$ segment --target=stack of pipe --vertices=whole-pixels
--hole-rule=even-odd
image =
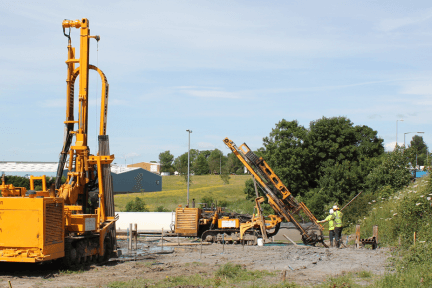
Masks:
[[[102,164],[102,177],[104,193],[106,216],[111,217],[115,216],[114,196],[113,189],[113,184],[110,167],[110,164]],[[99,145],[99,156],[110,155],[109,143],[109,139],[108,135],[98,135]],[[112,238],[112,243],[114,246],[114,250],[116,247],[116,238],[115,231],[116,233],[115,224],[113,229],[110,233]]]
[[[106,216],[113,217],[115,212],[114,208],[113,185],[110,167],[110,164],[102,164],[102,174],[104,193],[106,212]],[[110,155],[109,146],[109,139],[108,135],[101,135],[98,137],[99,141],[99,156]]]

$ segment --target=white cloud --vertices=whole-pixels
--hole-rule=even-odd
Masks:
[[[395,140],[394,142],[384,143],[385,152],[386,151],[393,151],[396,145],[396,144]],[[404,144],[402,143],[398,143],[398,145]]]
[[[208,142],[199,142],[194,146],[196,146],[198,150],[212,150],[216,148],[217,147],[213,144]]]

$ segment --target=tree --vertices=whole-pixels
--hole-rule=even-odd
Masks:
[[[188,154],[187,152],[183,154],[174,159],[174,168],[181,174],[187,174],[187,169],[188,165],[187,164]]]
[[[353,126],[353,124],[347,117],[336,117],[328,118],[325,117],[311,122],[307,140],[306,140],[312,156],[312,161],[313,173],[318,173],[315,176],[316,179],[323,174],[323,168],[339,163],[340,164],[345,160],[358,162],[372,157],[376,157],[384,153],[383,139],[377,137],[377,132],[367,126]]]
[[[393,152],[387,153],[383,155],[380,159],[379,163],[370,173],[367,177],[366,182],[367,187],[371,190],[375,191],[384,186],[389,186],[394,189],[400,188],[408,184],[412,176],[408,168],[410,156],[406,156],[407,152],[400,148],[396,148]]]
[[[257,151],[257,156],[262,156],[265,160],[291,192],[295,196],[306,192],[313,184],[313,180],[310,176],[310,164],[311,158],[307,144],[305,141],[308,131],[296,121],[287,121],[283,118],[271,132],[269,136],[263,139],[264,150]]]
[[[161,167],[161,172],[170,172],[170,173],[174,172],[173,169],[174,171],[172,164],[174,159],[174,155],[171,154],[169,150],[166,151],[159,154],[159,159]]]
[[[422,136],[415,135],[410,142],[410,147],[406,150],[410,152],[410,159],[409,159],[413,167],[417,164],[420,166],[424,166],[426,162],[427,158],[428,147],[424,141]]]
[[[126,205],[126,212],[147,212],[149,211],[146,207],[145,201],[138,197],[137,197],[133,200],[129,201]]]
[[[212,151],[210,150],[202,150],[204,151],[200,151],[200,155],[201,153],[207,160],[210,155]]]
[[[200,153],[196,159],[193,164],[193,169],[195,174],[198,175],[202,175],[209,174],[209,166],[207,160],[204,155],[205,154]]]
[[[219,174],[221,171],[222,166],[225,164],[226,160],[226,157],[222,155],[224,154],[218,149],[214,149],[208,158],[208,162],[210,171],[212,174],[215,173]]]
[[[243,164],[234,153],[229,153],[227,156],[227,160],[226,165],[227,173],[234,173],[241,174],[236,172],[240,171],[238,170],[242,171],[244,166]]]

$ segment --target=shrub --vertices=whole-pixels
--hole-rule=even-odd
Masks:
[[[156,212],[169,212],[169,210],[164,208],[163,206],[158,206],[155,211]]]
[[[396,148],[394,152],[383,154],[382,162],[376,167],[371,171],[366,180],[366,184],[370,189],[375,191],[379,189],[384,186],[389,186],[392,188],[397,189],[402,187],[408,184],[412,177],[412,176],[408,168],[409,162],[407,155],[404,155],[404,150],[400,148]]]
[[[129,201],[126,205],[126,212],[147,212],[149,211],[146,207],[145,201],[138,197],[137,197],[133,200]]]
[[[231,263],[226,263],[226,264],[219,268],[217,272],[215,274],[216,277],[233,278],[237,277],[244,269],[239,265],[237,264],[235,265]]]

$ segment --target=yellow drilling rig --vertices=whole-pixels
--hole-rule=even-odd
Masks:
[[[264,159],[255,155],[251,149],[244,143],[239,147],[231,140],[226,137],[223,141],[228,148],[234,153],[256,180],[258,185],[264,193],[268,200],[268,202],[278,216],[293,224],[300,233],[304,244],[314,246],[320,242],[324,247],[328,247],[324,242],[324,238],[322,234],[323,228],[317,221],[317,220],[303,202],[299,203],[270,167]],[[301,224],[307,220],[310,224],[306,229]],[[319,231],[318,235],[315,231]]]
[[[42,191],[34,191],[34,181],[37,177],[31,177],[31,190],[6,184],[3,178],[0,190],[3,196],[0,201],[0,261],[9,262],[40,262],[62,258],[66,267],[89,262],[103,262],[116,255],[115,222],[114,206],[110,165],[114,158],[109,152],[109,140],[106,134],[108,101],[108,82],[103,72],[97,67],[89,64],[90,39],[100,40],[100,36],[90,36],[89,20],[85,18],[79,20],[63,20],[63,33],[68,39],[67,79],[65,135],[63,147],[60,156],[55,185],[47,188],[45,177],[41,177],[43,185]],[[88,146],[88,103],[89,69],[95,70],[100,76],[102,80],[101,110],[99,136],[99,150],[97,155],[92,155]],[[80,29],[80,52],[78,58],[71,42],[71,28]],[[74,98],[75,82],[79,75],[78,119],[74,118],[75,96]],[[61,179],[66,165],[68,170],[65,184],[61,184]]]

